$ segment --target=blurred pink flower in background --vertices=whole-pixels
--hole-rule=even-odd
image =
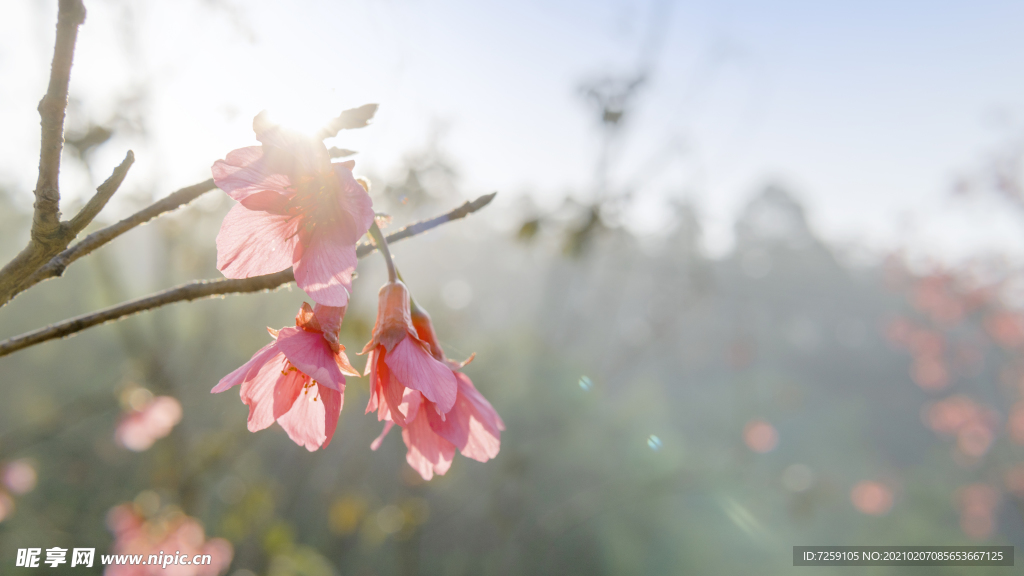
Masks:
[[[954,395],[934,403],[924,409],[923,415],[926,425],[936,433],[940,435],[956,437],[956,448],[964,455],[974,458],[979,458],[988,452],[995,438],[995,431],[999,421],[999,414],[994,409],[980,405],[965,395]]]
[[[107,525],[115,537],[110,553],[120,555],[143,555],[142,561],[146,563],[151,555],[169,554],[173,557],[177,554],[187,557],[189,564],[168,564],[165,569],[161,564],[135,565],[110,565],[105,568],[104,576],[216,576],[225,572],[230,565],[233,555],[233,548],[229,542],[221,538],[206,539],[202,523],[175,509],[165,509],[159,517],[148,519],[132,504],[126,503],[112,508],[107,514]],[[196,554],[211,556],[211,564],[190,564]]]
[[[911,377],[915,384],[925,390],[940,390],[945,388],[950,384],[949,373],[942,358],[938,356],[923,355],[916,357],[911,370]]]
[[[966,308],[953,283],[953,278],[947,275],[937,275],[921,279],[913,288],[912,303],[920,311],[928,315],[936,324],[945,325],[955,324],[963,318]]]
[[[239,384],[242,401],[249,406],[248,429],[253,432],[264,429],[277,421],[293,441],[311,451],[328,446],[335,431],[342,406],[346,374],[358,376],[338,341],[338,331],[345,311],[344,307],[317,306],[313,309],[305,302],[296,317],[296,326],[275,331],[268,328],[275,340],[255,353],[251,360],[226,376],[211,391],[217,394]]]
[[[888,486],[876,481],[862,481],[855,485],[851,491],[850,496],[851,501],[855,508],[862,513],[869,515],[880,516],[889,512],[893,504],[893,492]]]
[[[28,460],[20,459],[8,463],[4,465],[2,474],[3,484],[10,492],[16,495],[24,495],[31,491],[35,488],[37,481],[37,474],[35,468]]]
[[[990,315],[985,321],[985,328],[990,337],[997,343],[1003,347],[1010,349],[1020,347],[1024,342],[1024,321],[1020,313],[1008,312],[1000,312]]]
[[[149,401],[132,409],[123,415],[115,431],[115,437],[118,443],[129,450],[139,452],[147,450],[159,439],[167,436],[180,421],[182,416],[182,409],[180,404],[175,398],[167,396],[160,396],[154,398],[150,397]]]
[[[323,142],[287,131],[270,123],[262,113],[254,118],[253,129],[262,145],[236,149],[212,166],[215,184],[239,203],[226,215],[217,238],[217,267],[228,278],[244,278],[278,272],[293,266],[296,283],[317,303],[338,307],[347,305],[354,271],[357,263],[356,244],[368,230],[375,216],[368,193],[352,174],[353,162],[333,163]]]
[[[976,483],[965,486],[957,491],[955,499],[961,515],[961,528],[966,535],[972,539],[981,540],[990,536],[995,529],[995,513],[999,500],[999,492],[993,487],[983,483]]]
[[[778,443],[778,434],[774,426],[767,422],[762,420],[752,420],[745,425],[743,432],[743,438],[744,442],[750,450],[760,453],[766,453],[774,450]]]

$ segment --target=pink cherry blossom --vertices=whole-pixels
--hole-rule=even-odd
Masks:
[[[137,511],[133,505],[126,503],[112,508],[107,515],[107,524],[114,536],[111,553],[115,555],[142,555],[141,561],[148,564],[123,564],[106,566],[104,576],[216,576],[225,572],[231,563],[233,548],[229,542],[221,538],[206,539],[203,527],[199,522],[175,509],[168,509],[157,518],[148,519]],[[162,555],[172,555],[165,568]],[[203,564],[203,555],[209,555],[210,564]],[[150,555],[157,555],[155,563],[150,563]],[[193,563],[197,554],[199,563]],[[175,558],[179,559],[179,563],[172,563]]]
[[[159,439],[169,435],[174,426],[180,422],[182,415],[181,405],[175,398],[168,396],[161,396],[154,398],[137,409],[132,410],[124,415],[118,424],[115,433],[115,438],[120,445],[132,451],[141,452],[147,450]]]
[[[234,150],[212,166],[215,184],[238,202],[225,217],[217,238],[217,267],[228,278],[244,278],[278,272],[293,266],[297,284],[316,302],[323,305],[339,307],[347,305],[356,262],[356,244],[369,228],[374,217],[372,203],[366,191],[352,174],[353,162],[333,163],[323,142],[292,133],[270,123],[262,113],[254,119],[254,130],[261,145]]]
[[[496,457],[500,449],[500,432],[505,429],[504,423],[488,401],[477,391],[469,377],[459,371],[469,361],[458,363],[447,359],[437,340],[429,315],[418,307],[408,313],[387,314],[385,309],[398,303],[398,298],[382,291],[382,304],[378,319],[381,343],[373,348],[367,366],[371,384],[371,394],[367,412],[378,411],[378,419],[385,422],[384,430],[371,446],[373,450],[377,449],[395,423],[403,427],[402,436],[407,449],[406,461],[427,481],[435,474],[443,475],[450,468],[456,448],[466,457],[482,462]],[[449,410],[443,410],[422,391],[404,385],[406,378],[437,379],[436,372],[445,369],[456,382],[456,397]],[[383,328],[399,317],[407,317],[415,335],[402,338],[389,353],[383,342],[388,341],[388,331]],[[433,364],[424,361],[416,351],[421,347],[426,351]],[[407,292],[399,291],[408,300]]]
[[[454,406],[458,386],[452,370],[442,361],[433,356],[427,343],[419,338],[412,323],[408,290],[401,281],[386,283],[380,291],[378,313],[371,340],[366,345],[361,353],[369,353],[366,372],[371,375],[371,390],[378,390],[374,383],[380,381],[386,383],[393,377],[401,389],[410,388],[421,392],[425,398],[435,404],[435,409],[440,413],[446,413]],[[395,422],[403,426],[404,422],[399,414]]]
[[[261,349],[244,365],[224,377],[211,391],[217,394],[239,384],[241,400],[249,406],[248,429],[253,432],[265,429],[276,420],[293,441],[311,451],[328,446],[335,431],[342,406],[345,383],[344,374],[359,375],[349,363],[343,347],[338,342],[337,335],[345,307],[317,306],[311,309],[305,302],[296,319],[296,326],[270,331],[275,340]]]
[[[454,370],[459,388],[456,404],[443,418],[437,414],[431,402],[423,397],[421,393],[410,389],[405,389],[402,400],[395,409],[380,400],[381,394],[372,392],[368,411],[378,410],[385,422],[385,427],[381,435],[370,446],[376,451],[398,418],[403,422],[402,438],[407,448],[406,461],[426,480],[430,480],[434,474],[444,475],[450,467],[457,447],[463,456],[482,462],[496,457],[500,449],[500,432],[505,429],[504,423],[490,404],[475,388],[467,375]],[[390,379],[388,389],[396,387],[394,379]]]

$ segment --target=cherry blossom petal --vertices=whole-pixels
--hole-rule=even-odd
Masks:
[[[261,367],[254,376],[243,383],[240,388],[240,395],[242,400],[250,409],[248,420],[248,431],[255,432],[267,428],[274,422],[274,393],[278,380],[283,377],[281,373],[287,365],[287,359],[283,353],[278,353]]]
[[[312,309],[313,316],[321,331],[325,333],[332,333],[336,334],[340,329],[346,310],[345,306],[338,307],[316,304]]]
[[[382,371],[386,373],[388,377],[386,381],[382,378],[382,388],[385,400],[389,409],[391,419],[400,426],[404,426],[415,418],[420,407],[422,399],[422,394],[414,389],[403,387],[385,365]]]
[[[340,370],[345,375],[355,377],[359,377],[360,375],[359,371],[352,366],[344,350],[344,347],[339,345],[340,349],[337,353],[335,357]]]
[[[458,387],[456,377],[450,368],[430,355],[419,341],[412,337],[407,337],[398,343],[393,350],[387,353],[385,361],[400,383],[407,387],[418,390],[429,400],[435,403],[440,413],[447,413],[454,406]]]
[[[389,405],[386,399],[385,390],[385,385],[389,383],[392,378],[388,367],[385,361],[386,351],[382,349],[377,356],[376,365],[374,369],[376,376],[376,383],[375,387],[378,416],[378,421],[391,420],[393,419]]]
[[[308,376],[296,369],[286,368],[286,374],[281,377],[276,384],[274,391],[273,402],[273,415],[275,419],[279,418],[290,410],[294,404],[297,398],[310,380]]]
[[[295,193],[289,190],[290,182],[287,175],[273,172],[265,159],[261,145],[236,149],[229,153],[225,159],[216,161],[212,168],[215,185],[237,201],[242,201],[254,194],[269,191],[285,196],[290,196]]]
[[[276,420],[292,440],[312,452],[319,448],[326,441],[325,422],[325,408],[319,394],[319,388],[311,386],[303,389],[289,411]]]
[[[393,421],[386,421],[383,429],[381,433],[371,444],[371,450],[375,451],[379,448],[383,441],[394,425]]]
[[[374,360],[374,355],[371,351],[367,361],[366,370],[369,376],[370,397],[368,403],[365,414],[377,410],[382,399],[379,398],[379,387],[376,371],[376,363]]]
[[[240,204],[251,210],[263,211],[281,215],[285,214],[289,207],[290,197],[271,191],[264,191],[252,194],[240,201]]]
[[[352,244],[357,243],[368,231],[373,221],[375,214],[369,194],[354,178],[351,168],[343,163],[334,163],[333,168],[341,188],[341,193],[338,198],[344,223],[342,228],[345,232],[345,242]]]
[[[459,388],[456,403],[452,410],[446,414],[444,420],[432,411],[425,411],[432,429],[438,434],[459,448],[461,453],[468,458],[483,462],[495,457],[500,449],[500,431],[504,429],[504,424],[489,402],[477,391],[468,377],[461,373],[456,373]]]
[[[279,352],[275,341],[268,344],[256,352],[249,361],[244,364],[221,379],[219,383],[210,391],[213,393],[219,393],[227,390],[236,385],[238,385],[255,374],[258,369],[275,355]]]
[[[319,394],[325,410],[325,439],[322,445],[323,449],[328,446],[336,430],[338,421],[343,405],[344,398],[342,393],[329,388],[318,383]]]
[[[333,389],[343,391],[345,383],[345,378],[336,359],[334,354],[319,332],[309,332],[297,327],[287,327],[280,330],[277,342],[279,348],[287,357],[292,364],[312,379]]]
[[[347,305],[352,283],[352,275],[358,262],[355,243],[346,241],[347,231],[340,225],[315,230],[297,252],[294,262],[294,272],[297,285],[302,289],[318,304],[338,307]]]
[[[435,433],[431,428],[426,418],[421,415],[403,429],[402,437],[407,447],[406,459],[410,466],[415,470],[426,480],[430,480],[434,474],[444,475],[450,467],[454,456],[455,446]]]
[[[217,267],[227,278],[245,278],[278,272],[292,265],[298,241],[297,229],[300,219],[260,211],[250,210],[239,203],[231,209],[225,217],[217,237]]]

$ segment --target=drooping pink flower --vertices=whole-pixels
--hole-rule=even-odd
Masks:
[[[244,278],[278,272],[293,266],[297,284],[318,304],[339,307],[347,305],[354,270],[357,262],[356,243],[370,228],[374,215],[369,195],[352,174],[353,162],[333,163],[323,142],[287,131],[273,124],[262,113],[254,119],[253,128],[262,145],[236,149],[212,166],[215,184],[238,202],[225,217],[217,238],[217,267],[228,278]]]
[[[371,396],[367,411],[378,410],[378,418],[385,421],[385,429],[370,447],[375,451],[396,422],[403,427],[402,436],[407,449],[406,461],[427,481],[435,474],[444,475],[450,467],[456,447],[466,457],[483,462],[495,457],[500,449],[500,432],[505,429],[505,425],[495,410],[460,369],[472,359],[459,363],[447,359],[438,341],[428,314],[416,306],[410,314],[417,338],[426,348],[434,359],[446,367],[456,379],[457,387],[455,402],[449,411],[443,412],[421,392],[404,386],[395,378],[387,363],[367,366],[371,372]]]
[[[132,564],[128,563],[106,566],[104,576],[216,576],[225,572],[230,565],[234,549],[227,540],[220,538],[207,539],[201,523],[176,509],[168,508],[155,517],[147,519],[130,502],[113,507],[107,514],[107,525],[115,537],[111,551],[113,555],[141,556],[140,562]]]
[[[345,308],[316,305],[315,309],[304,303],[296,318],[296,326],[283,328],[278,331],[267,328],[276,340],[261,349],[244,365],[224,377],[211,391],[216,394],[239,384],[242,401],[249,406],[248,429],[253,432],[267,428],[276,420],[293,441],[311,451],[328,445],[335,431],[342,406],[345,383],[344,374],[358,376],[338,341],[338,332]]]
[[[139,452],[147,450],[159,439],[169,435],[174,426],[180,422],[182,415],[182,409],[180,404],[175,398],[168,396],[153,397],[149,395],[152,399],[136,409],[132,409],[123,416],[116,427],[115,438],[120,445],[132,451]]]
[[[400,425],[405,425],[405,411],[397,410],[406,388],[420,392],[428,400],[434,403],[439,414],[446,414],[455,404],[458,386],[452,370],[442,361],[433,356],[427,343],[418,337],[411,318],[409,291],[401,281],[386,283],[380,291],[378,314],[371,338],[361,353],[369,353],[366,372],[371,376],[371,403],[381,395],[387,397],[387,403],[379,403],[382,410],[390,409],[399,413],[393,415],[393,420]]]

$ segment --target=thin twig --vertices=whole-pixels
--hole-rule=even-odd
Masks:
[[[128,170],[135,160],[133,152],[129,149],[125,158],[106,181],[98,187],[97,191],[82,209],[70,220],[64,226],[66,234],[73,238],[79,234],[87,225],[93,221],[122,183],[127,174]]]
[[[164,213],[174,210],[191,202],[203,194],[215,188],[214,180],[210,179],[205,181],[179,190],[126,218],[116,223],[91,234],[53,258],[18,287],[14,294],[19,293],[45,280],[61,276],[70,264],[95,250],[128,231]]]
[[[98,311],[79,316],[36,330],[0,342],[0,357],[40,343],[73,335],[85,329],[173,303],[235,293],[248,293],[272,290],[294,281],[293,271],[289,269],[278,273],[243,279],[198,280]],[[442,224],[462,218],[486,206],[494,198],[496,192],[480,197],[438,217],[411,225],[386,237],[387,242],[391,244],[423,233]],[[376,250],[375,245],[366,243],[357,247],[357,257],[362,258]]]
[[[470,202],[465,203],[456,209],[432,219],[410,225],[401,230],[386,237],[387,243],[392,243],[427,231],[449,221],[462,218],[482,208],[492,201],[498,192],[481,196]],[[360,258],[376,249],[373,245],[360,245],[358,254]]]

